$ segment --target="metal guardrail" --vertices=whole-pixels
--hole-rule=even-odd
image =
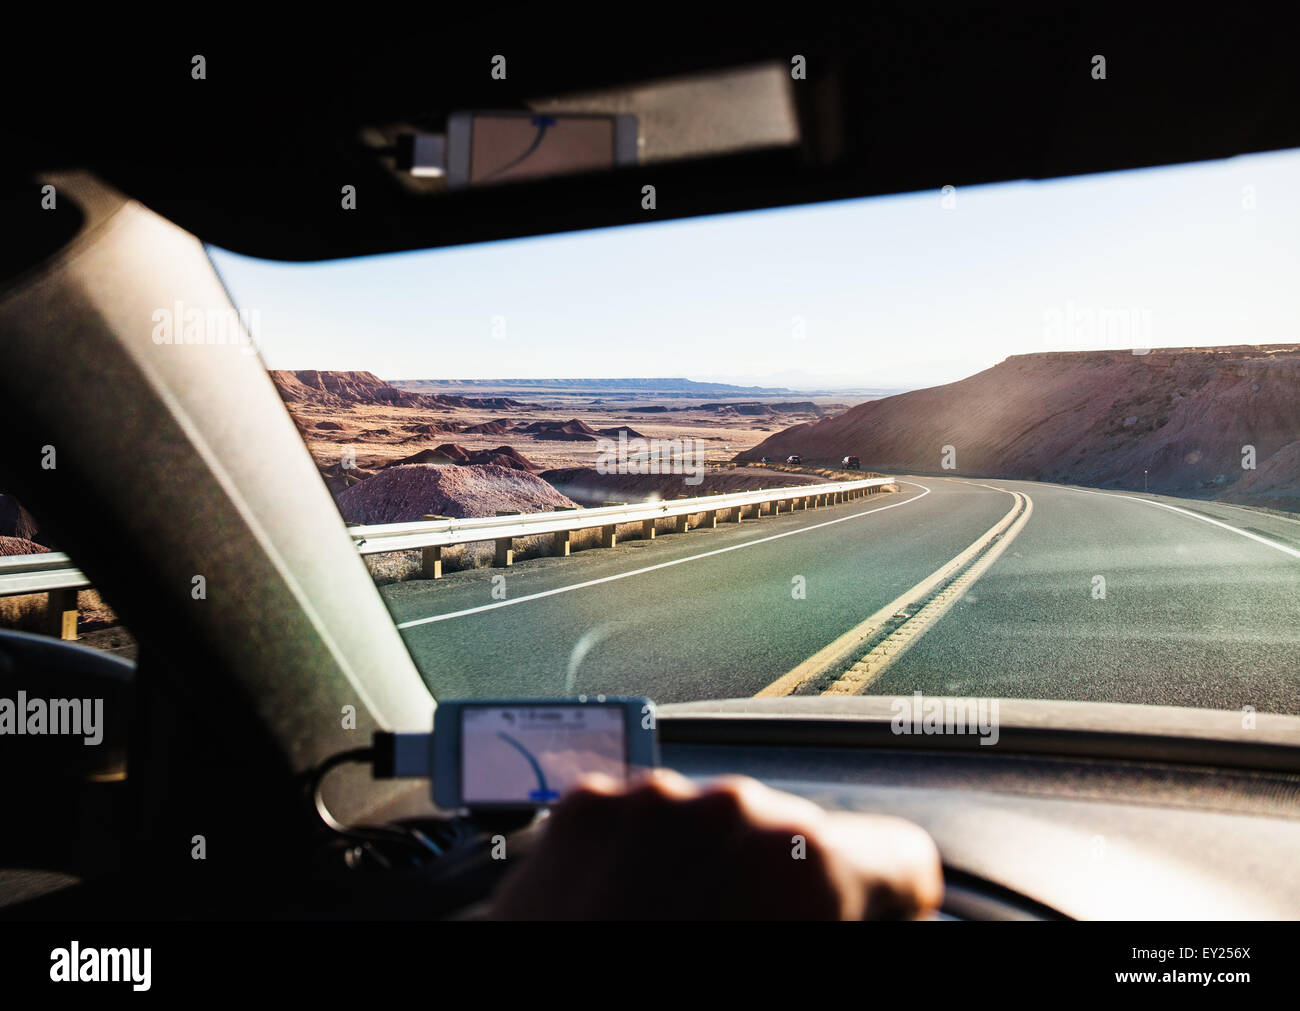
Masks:
[[[560,535],[557,544],[563,554],[569,554],[569,532],[599,527],[605,530],[603,545],[613,547],[615,526],[641,522],[647,535],[653,536],[655,520],[678,517],[680,530],[685,530],[685,517],[699,513],[712,514],[712,525],[716,526],[718,513],[784,502],[814,506],[864,494],[895,482],[889,476],[837,482],[788,486],[761,490],[598,507],[490,517],[428,520],[404,523],[351,526],[348,531],[362,556],[418,548],[425,549],[425,574],[434,578],[441,576],[440,548],[466,543],[496,541],[498,566],[512,564],[511,542],[516,538],[547,534]],[[64,553],[48,553],[0,557],[0,596],[73,591],[93,585]],[[51,609],[65,615],[72,608],[75,638],[75,593],[70,606],[65,592],[56,600],[50,599]]]
[[[28,594],[47,594],[41,628],[47,634],[69,640],[76,640],[78,619],[77,590],[91,586],[90,581],[74,566],[67,555],[56,552],[0,557],[0,597]]]
[[[91,583],[72,563],[71,559],[65,554],[54,552],[0,557],[0,597],[32,593],[42,593],[60,589],[78,589],[90,587]]]
[[[362,555],[421,548],[440,547],[483,541],[499,540],[648,521],[762,505],[773,502],[795,502],[862,493],[894,483],[894,478],[886,476],[838,482],[789,486],[759,490],[590,508],[569,509],[548,512],[489,517],[431,520],[400,523],[351,526],[348,530]]]

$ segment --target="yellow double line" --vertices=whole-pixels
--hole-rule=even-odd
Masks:
[[[808,680],[826,672],[878,633],[883,626],[917,602],[942,589],[918,611],[907,617],[902,624],[843,673],[823,694],[830,695],[862,694],[890,666],[952,607],[978,578],[992,565],[1024,527],[1032,512],[1033,504],[1029,496],[988,485],[979,485],[1011,495],[1014,500],[1011,509],[998,522],[958,555],[920,582],[759,692],[755,697],[773,697],[790,695]],[[990,550],[985,550],[999,535],[1005,535]]]

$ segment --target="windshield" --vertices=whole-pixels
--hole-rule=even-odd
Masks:
[[[645,695],[661,702],[756,696],[937,695],[1102,701],[1300,714],[1300,313],[1292,293],[1300,262],[1300,151],[1135,172],[954,189],[310,265],[259,262],[214,249],[210,252],[426,681],[437,697]]]

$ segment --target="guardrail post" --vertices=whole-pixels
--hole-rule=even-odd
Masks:
[[[703,525],[704,525],[710,528],[716,528],[718,525],[718,510],[714,509],[707,512]]]
[[[442,567],[441,546],[430,546],[422,548],[421,570],[423,578],[430,579],[442,579]],[[452,518],[439,514],[423,514],[422,520],[440,520]]]
[[[571,553],[572,530],[564,530],[553,533],[552,554],[559,557],[570,557]],[[578,511],[580,507],[576,506],[559,506],[553,511]]]
[[[601,527],[601,545],[605,548],[614,548],[617,542],[616,527],[615,523]]]
[[[675,532],[680,533],[688,532],[689,528],[689,518],[688,514],[681,514],[675,518]]]
[[[45,630],[47,634],[69,641],[77,640],[78,604],[78,593],[76,589],[61,588],[48,592],[45,619]]]
[[[781,508],[781,504],[780,500],[776,500],[778,501],[773,502],[771,508],[772,515],[779,515]]]
[[[738,524],[743,523],[743,514],[744,506],[736,506],[734,510],[734,522]]]
[[[506,537],[495,539],[494,567],[511,567],[513,563],[513,538]],[[520,515],[519,510],[496,510],[496,516]]]
[[[642,521],[642,539],[655,539],[656,533],[656,519],[648,519]]]

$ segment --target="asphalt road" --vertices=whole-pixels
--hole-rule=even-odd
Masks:
[[[823,509],[622,543],[617,548],[519,563],[509,570],[481,569],[383,587],[383,593],[400,626],[413,657],[439,698],[637,693],[665,702],[753,695],[942,567],[1008,514],[1017,490],[1034,502],[1029,520],[982,577],[866,690],[873,694],[928,693],[1131,702],[1300,713],[1300,521],[1237,507],[1026,482],[908,477],[901,491]],[[803,695],[824,689],[824,679],[804,684]]]

